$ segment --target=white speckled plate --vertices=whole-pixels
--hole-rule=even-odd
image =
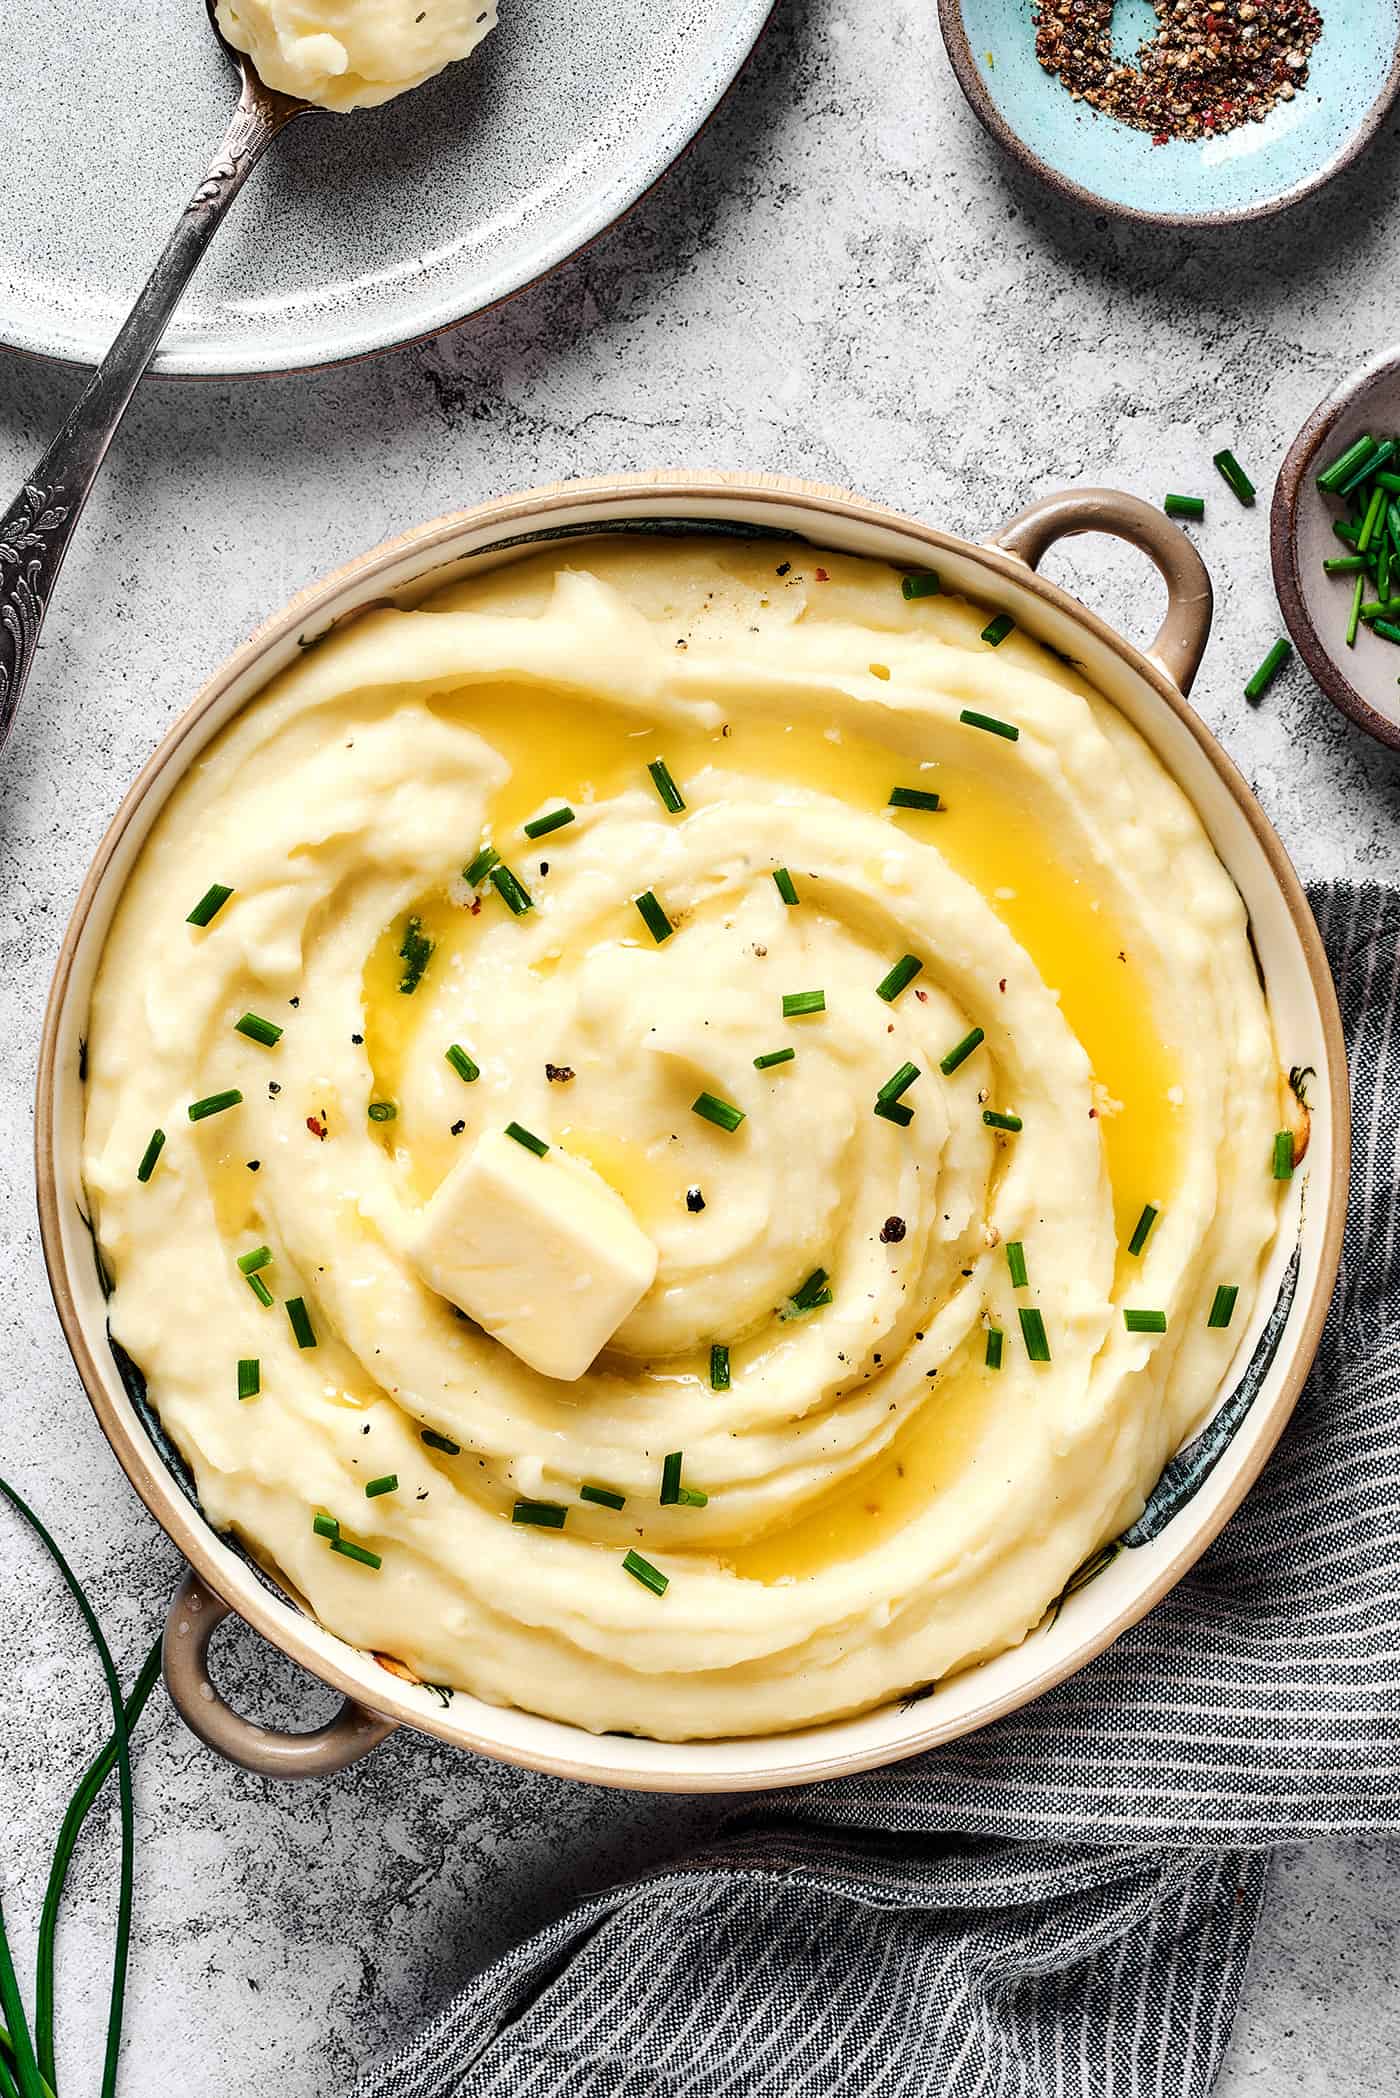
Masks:
[[[436,331],[502,299],[562,262],[621,215],[684,149],[739,70],[771,11],[774,0],[500,0],[500,23],[473,56],[415,92],[375,111],[305,119],[272,148],[206,258],[154,366],[165,375],[210,376],[302,369],[371,353]],[[220,138],[236,93],[235,75],[208,28],[203,0],[5,0],[0,47],[4,196],[0,217],[0,344],[88,364],[99,360]]]

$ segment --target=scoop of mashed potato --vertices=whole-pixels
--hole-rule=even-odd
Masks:
[[[265,86],[338,112],[379,104],[416,87],[452,63],[469,55],[496,24],[496,0],[217,0],[218,27],[231,44],[250,55]]]

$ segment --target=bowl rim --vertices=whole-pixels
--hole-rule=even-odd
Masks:
[[[1131,223],[1182,230],[1238,225],[1271,216],[1290,208],[1327,185],[1355,161],[1374,140],[1400,94],[1400,35],[1388,71],[1375,99],[1338,150],[1309,176],[1257,203],[1231,210],[1207,212],[1154,212],[1117,201],[1070,178],[1043,158],[1022,134],[1010,124],[987,89],[973,53],[963,13],[963,0],[939,0],[939,22],[954,74],[968,103],[988,134],[1021,165],[1061,196]]]
[[[305,1669],[371,1712],[496,1761],[619,1789],[681,1793],[738,1792],[809,1783],[905,1760],[1028,1704],[1083,1667],[1150,1611],[1206,1550],[1250,1491],[1290,1416],[1317,1350],[1338,1271],[1348,1180],[1350,1118],[1345,1045],[1330,965],[1299,877],[1243,776],[1164,670],[1088,607],[992,541],[972,542],[836,487],[770,474],[673,469],[548,484],[443,515],[377,545],[299,591],[221,664],[162,738],[124,796],[92,859],[63,936],[45,1011],[36,1082],[35,1158],[41,1242],[59,1324],[99,1424],[132,1486],[198,1577],[261,1635]],[[821,1747],[828,1724],[739,1738],[750,1759],[743,1769],[686,1767],[715,1742],[658,1743],[674,1766],[640,1771],[607,1764],[603,1737],[555,1720],[552,1728],[594,1751],[574,1755],[501,1740],[449,1711],[426,1710],[382,1668],[371,1687],[335,1655],[312,1650],[313,1632],[371,1661],[255,1578],[230,1552],[195,1504],[170,1489],[172,1478],[138,1419],[114,1402],[105,1370],[94,1352],[70,1275],[61,1217],[57,1149],[58,1052],[79,950],[124,835],[148,796],[193,741],[196,757],[205,718],[227,691],[317,613],[353,587],[360,601],[343,618],[371,602],[380,576],[411,558],[417,572],[394,587],[416,589],[454,557],[454,542],[519,525],[540,527],[558,512],[586,513],[567,533],[588,536],[588,513],[647,516],[646,504],[664,498],[668,517],[724,521],[713,505],[727,497],[748,507],[803,511],[819,531],[823,520],[896,531],[927,550],[970,561],[1001,582],[1037,596],[1122,662],[1188,731],[1252,832],[1287,912],[1316,1003],[1326,1052],[1325,1081],[1332,1150],[1316,1281],[1289,1344],[1286,1365],[1267,1409],[1255,1404],[1239,1467],[1159,1565],[1112,1616],[1056,1658],[951,1720],[934,1718],[899,1741],[840,1751]],[[807,1735],[813,1740],[810,1759],[774,1766],[767,1751]],[[472,1698],[478,1715],[494,1709]]]

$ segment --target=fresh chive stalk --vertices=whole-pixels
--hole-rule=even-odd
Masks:
[[[273,1256],[270,1248],[265,1243],[237,1257],[237,1264],[241,1272],[246,1276],[253,1275],[272,1263]]]
[[[1223,449],[1213,455],[1213,463],[1242,505],[1249,508],[1256,498],[1254,485],[1229,449]]]
[[[1015,622],[1012,616],[1004,612],[995,616],[981,632],[980,637],[985,643],[994,648],[999,647],[1002,643],[1015,629]]]
[[[1218,1285],[1215,1291],[1207,1318],[1207,1328],[1222,1330],[1228,1328],[1231,1323],[1238,1295],[1238,1285]]]
[[[896,786],[890,790],[887,806],[900,809],[936,812],[941,808],[940,795],[935,791]]]
[[[421,919],[415,914],[408,917],[398,953],[405,966],[398,987],[401,994],[410,995],[416,992],[435,947],[435,942],[423,931]]]
[[[832,1293],[827,1286],[828,1276],[824,1269],[818,1268],[811,1273],[789,1299],[792,1308],[799,1313],[814,1309],[832,1301]]]
[[[1136,1257],[1141,1255],[1159,1213],[1158,1208],[1149,1203],[1145,1205],[1134,1228],[1127,1249],[1130,1255]]]
[[[522,916],[533,908],[532,898],[518,878],[504,863],[498,863],[490,869],[488,878],[513,915]]]
[[[787,1019],[823,1013],[826,1009],[824,988],[782,995],[782,1016]]]
[[[1293,1131],[1286,1129],[1276,1133],[1273,1143],[1271,1171],[1274,1180],[1285,1181],[1292,1178],[1295,1164],[1295,1148]]]
[[[1125,1307],[1123,1311],[1124,1324],[1127,1331],[1134,1334],[1163,1333],[1167,1330],[1167,1316],[1163,1310]]]
[[[1376,448],[1374,439],[1367,434],[1358,437],[1322,471],[1316,476],[1316,486],[1327,493],[1341,493],[1343,486],[1357,470],[1362,470]]]
[[[923,969],[922,960],[907,954],[894,964],[876,988],[876,995],[888,1003],[893,1003],[903,991]]]
[[[882,1102],[897,1101],[921,1075],[920,1068],[907,1060],[879,1089],[877,1097]]]
[[[555,1529],[562,1529],[566,1522],[568,1510],[565,1506],[550,1502],[520,1499],[515,1502],[512,1511],[513,1524]]]
[[[522,825],[523,834],[532,841],[550,834],[576,821],[575,813],[571,806],[564,804],[558,808]]]
[[[274,1300],[272,1294],[259,1273],[250,1273],[245,1277],[253,1294],[264,1309],[270,1308]]]
[[[538,1157],[544,1157],[549,1149],[549,1144],[514,1120],[506,1125],[505,1134]]]
[[[790,1046],[757,1056],[753,1060],[755,1069],[762,1071],[782,1065],[795,1059],[795,1049]]]
[[[473,1083],[480,1077],[480,1068],[464,1048],[454,1042],[444,1053],[445,1059],[464,1083]]]
[[[486,878],[492,868],[499,863],[500,855],[493,845],[483,844],[473,859],[463,870],[463,878],[469,886],[476,887]]]
[[[662,1476],[658,1503],[663,1506],[678,1504],[680,1495],[683,1452],[677,1451],[666,1455],[663,1461]]]
[[[398,1110],[395,1102],[384,1100],[376,1100],[369,1103],[367,1109],[368,1118],[375,1123],[383,1124],[393,1120],[397,1117]]]
[[[153,1132],[137,1168],[137,1180],[142,1184],[149,1182],[166,1141],[165,1132],[157,1127]]]
[[[1245,698],[1252,702],[1259,700],[1288,660],[1292,652],[1291,643],[1280,636],[1272,645],[1259,666],[1244,686]]]
[[[285,1308],[298,1347],[304,1350],[317,1347],[317,1338],[303,1298],[297,1297],[286,1301]]]
[[[338,1535],[330,1540],[330,1550],[372,1570],[379,1570],[383,1564],[381,1555],[342,1536]]]
[[[1027,1357],[1032,1363],[1049,1363],[1052,1358],[1042,1313],[1034,1307],[1021,1307],[1018,1314]]]
[[[624,1570],[658,1597],[664,1596],[669,1585],[669,1577],[634,1550],[628,1550],[621,1563]]]
[[[187,1109],[188,1119],[193,1123],[212,1117],[242,1103],[243,1096],[240,1090],[231,1089],[204,1098],[190,1104]]]
[[[930,570],[905,574],[902,578],[902,595],[906,601],[912,601],[940,594],[942,589],[941,579],[937,572]]]
[[[186,922],[201,928],[207,927],[234,893],[232,888],[215,882],[208,889],[188,915]]]
[[[1345,645],[1350,648],[1355,645],[1359,624],[1360,610],[1365,590],[1365,577],[1358,575],[1355,582],[1352,600],[1345,635]]]
[[[1005,1247],[1009,1273],[1014,1288],[1025,1288],[1028,1283],[1028,1271],[1023,1243],[1019,1241],[1008,1241]]]
[[[989,1327],[986,1332],[984,1362],[986,1369],[999,1372],[1003,1365],[1004,1343],[1004,1334],[1002,1330],[994,1327]]]
[[[983,1124],[993,1129],[1011,1133],[1020,1133],[1024,1125],[1021,1117],[996,1110],[984,1109],[982,1113]]]
[[[260,1394],[260,1358],[239,1358],[237,1365],[237,1398],[241,1402]]]
[[[586,1483],[579,1486],[579,1497],[581,1501],[598,1505],[614,1510],[620,1510],[626,1506],[626,1497],[613,1489],[590,1483]]]
[[[709,1379],[711,1388],[717,1391],[731,1389],[731,1377],[730,1354],[728,1345],[715,1343],[711,1346],[710,1353]]]
[[[878,1117],[902,1127],[907,1127],[913,1120],[914,1110],[898,1100],[876,1099],[872,1112]]]
[[[784,904],[790,907],[798,905],[799,900],[791,874],[787,868],[780,868],[773,871],[773,879]]]
[[[984,1030],[979,1027],[975,1027],[940,1059],[940,1070],[944,1076],[952,1075],[985,1040]]]
[[[685,810],[686,804],[664,759],[658,759],[649,763],[648,771],[659,798],[668,813],[677,814]]]
[[[692,1112],[728,1133],[734,1133],[745,1119],[745,1112],[705,1090],[692,1104]]]
[[[323,1511],[317,1511],[313,1517],[313,1532],[328,1539],[332,1539],[339,1535],[340,1527],[338,1520]]]
[[[995,735],[1013,742],[1019,739],[1020,730],[1018,726],[971,709],[962,709],[959,716],[961,723]]]
[[[1205,499],[1195,496],[1168,493],[1164,498],[1163,505],[1165,513],[1170,517],[1201,521],[1205,514]]]
[[[284,1030],[279,1026],[252,1012],[245,1012],[235,1023],[235,1031],[262,1046],[273,1047],[280,1041]]]
[[[419,1432],[419,1438],[425,1446],[444,1455],[453,1456],[460,1454],[461,1446],[451,1439],[430,1428],[422,1428]]]
[[[366,1498],[373,1499],[396,1492],[399,1484],[397,1473],[390,1473],[366,1482],[364,1490]]]
[[[634,899],[635,905],[654,941],[660,945],[674,933],[675,928],[652,890],[648,890]]]

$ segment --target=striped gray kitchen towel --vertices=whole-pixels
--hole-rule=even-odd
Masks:
[[[413,2039],[363,2078],[360,2098],[844,2098],[985,2094],[985,2098],[1191,2098],[1209,2091],[1234,2015],[1272,1843],[1400,1828],[1400,1287],[1397,1271],[1397,1108],[1400,1104],[1400,897],[1372,886],[1326,885],[1312,896],[1338,981],[1352,1059],[1356,1146],[1343,1275],[1316,1367],[1294,1420],[1249,1500],[1193,1571],[1152,1614],[1082,1672],[1022,1712],[920,1759],[749,1806],[705,1852],[587,1900],[480,1973]]]

